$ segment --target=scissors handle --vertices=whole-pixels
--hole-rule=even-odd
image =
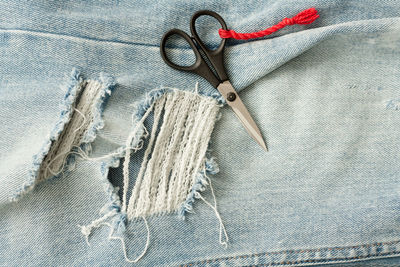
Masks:
[[[164,34],[161,43],[161,55],[164,61],[171,67],[175,69],[185,71],[192,72],[201,76],[211,83],[215,88],[220,84],[219,80],[210,69],[205,61],[201,56],[199,51],[195,44],[189,35],[182,31],[178,29],[173,29]],[[195,55],[196,59],[193,65],[187,66],[183,66],[176,64],[167,58],[166,51],[165,51],[167,39],[173,35],[178,35],[185,39],[191,47]]]
[[[225,70],[224,66],[223,55],[226,39],[222,38],[220,43],[217,49],[213,50],[207,48],[207,47],[200,38],[197,32],[195,25],[196,20],[201,16],[206,15],[210,16],[218,20],[221,25],[222,29],[227,30],[227,26],[225,22],[221,16],[215,12],[208,10],[200,10],[193,14],[190,25],[191,34],[204,52],[216,71],[218,75],[221,82],[228,80],[228,77]]]
[[[195,73],[201,76],[211,83],[216,89],[219,84],[228,79],[224,68],[223,57],[223,52],[226,40],[222,39],[218,48],[214,50],[208,49],[198,36],[195,26],[196,19],[203,15],[208,15],[217,19],[220,23],[223,29],[227,29],[226,23],[224,21],[217,13],[207,10],[203,10],[195,13],[192,17],[190,26],[193,37],[178,29],[173,29],[164,34],[161,41],[161,55],[164,61],[171,67],[176,69]],[[187,66],[178,65],[169,60],[166,54],[166,43],[168,38],[173,35],[178,35],[187,41],[194,53],[196,58],[194,64]],[[201,55],[193,39],[195,40],[213,66],[219,77],[216,77]]]

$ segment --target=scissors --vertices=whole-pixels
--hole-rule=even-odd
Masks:
[[[195,22],[200,16],[207,15],[217,19],[223,29],[227,30],[226,23],[220,15],[212,11],[206,10],[202,10],[197,12],[192,16],[190,24],[190,30],[193,37],[178,29],[173,29],[165,33],[162,38],[160,47],[162,59],[171,67],[175,69],[194,73],[199,75],[206,79],[210,84],[218,90],[232,109],[249,134],[263,149],[267,151],[267,147],[264,141],[260,131],[247,109],[239,97],[229,80],[224,67],[223,56],[226,40],[227,39],[222,39],[218,48],[214,50],[208,49],[198,35],[195,26]],[[176,64],[169,60],[166,54],[166,43],[168,38],[173,35],[178,35],[187,41],[194,53],[196,58],[194,64],[187,66],[181,66]],[[199,49],[202,50],[215,70],[216,74],[215,74],[200,53]]]

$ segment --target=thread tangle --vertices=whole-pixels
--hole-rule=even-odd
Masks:
[[[291,18],[285,18],[281,21],[275,25],[264,30],[255,32],[247,33],[239,33],[233,30],[229,30],[219,29],[219,34],[221,38],[231,38],[241,40],[245,40],[263,37],[271,34],[285,27],[290,25],[301,24],[310,24],[316,20],[320,16],[315,8],[310,8],[305,10],[304,10],[299,13],[295,16]]]

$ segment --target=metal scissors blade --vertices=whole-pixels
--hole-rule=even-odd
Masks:
[[[265,151],[269,151],[268,150],[261,133],[256,123],[255,123],[247,109],[237,94],[231,83],[227,80],[220,84],[217,88],[222,95],[227,101],[228,105],[230,106],[249,134]]]

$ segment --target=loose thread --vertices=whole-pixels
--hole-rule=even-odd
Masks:
[[[45,170],[46,176],[48,171],[49,172],[54,176],[58,175],[63,169],[66,161],[66,157],[68,156],[70,151],[67,151],[60,153],[53,158],[47,165]],[[51,167],[50,169],[51,164],[61,156],[65,156],[65,158],[63,160],[60,168],[59,171],[54,171]],[[83,122],[82,123],[78,128],[73,131],[73,135],[74,134],[82,128],[85,124],[87,120],[85,116],[81,111],[76,108],[73,109],[83,118]]]
[[[129,185],[129,168],[131,152],[131,149],[127,149],[126,152],[124,159],[123,170],[123,192],[122,207],[122,211],[126,212],[127,210],[127,197]],[[144,127],[144,122],[152,110],[154,105],[154,102],[148,109],[144,115],[141,119],[136,125],[136,126],[132,132],[131,132],[126,141],[126,148],[130,148],[132,143],[135,138],[138,131],[141,126],[145,131],[145,136],[146,138],[148,133],[146,127]],[[133,149],[135,153],[139,149]]]
[[[93,229],[93,228],[97,228],[101,226],[102,224],[106,224],[103,222],[110,217],[117,214],[115,210],[113,210],[109,212],[102,217],[96,220],[95,220],[88,225],[86,226],[78,225],[81,229],[82,234],[85,236],[85,239],[88,246],[90,246],[89,239],[89,237]],[[110,226],[111,228],[111,225]]]
[[[83,120],[82,124],[76,129],[75,129],[73,133],[75,133],[82,128],[85,124],[87,120],[85,116],[81,111],[76,108],[73,109],[78,113],[78,114],[82,116]]]
[[[46,171],[48,171],[54,176],[58,175],[63,171],[66,161],[68,155],[73,154],[77,155],[87,160],[100,160],[108,158],[111,156],[115,155],[115,156],[119,155],[119,152],[106,155],[101,157],[91,158],[78,146],[72,146],[72,148],[77,148],[80,152],[71,151],[67,151],[62,153],[60,153],[56,156],[48,163],[46,167]],[[135,152],[143,147],[143,142],[139,142],[137,146],[133,147],[131,145],[135,136],[134,136],[138,131],[141,125],[144,131],[144,137],[147,137],[148,133],[146,128],[144,127],[143,123],[149,114],[152,108],[152,105],[140,121],[138,123],[134,130],[132,131],[127,140],[127,144],[123,151],[130,155],[132,149]],[[59,170],[55,171],[50,167],[53,162],[63,156],[65,156]],[[76,130],[75,128],[74,134],[78,130],[84,125],[86,121],[86,117],[78,109],[74,108],[83,118],[83,122]],[[124,166],[124,175],[126,174],[125,165]],[[123,177],[128,177],[129,173],[125,176]],[[124,192],[125,198],[126,196],[126,192]],[[124,188],[128,188],[125,185]],[[123,205],[126,203],[123,201]],[[129,184],[129,177],[128,181]]]
[[[211,193],[213,197],[214,202],[214,206],[209,202],[202,197],[200,193],[198,193],[198,197],[210,207],[215,213],[220,225],[219,230],[219,243],[225,247],[225,249],[226,249],[228,245],[229,239],[227,232],[217,208],[217,202],[215,194],[212,186],[211,179],[204,173],[205,176],[208,181],[210,187]],[[222,233],[224,233],[225,239],[225,241],[222,240]]]
[[[199,94],[199,87],[198,89],[199,84],[197,81],[195,85],[194,92],[195,94]]]
[[[257,38],[269,35],[285,27],[290,25],[301,24],[310,24],[316,20],[320,16],[315,8],[310,8],[305,10],[304,10],[299,13],[295,16],[291,18],[285,18],[277,24],[271,27],[264,30],[255,32],[247,33],[239,33],[233,30],[229,30],[219,29],[219,34],[221,38],[232,38],[240,40],[245,40]]]
[[[51,172],[52,175],[56,176],[60,174],[63,170],[65,166],[66,160],[68,158],[64,158],[62,165],[62,166],[59,171],[55,171],[50,168],[51,163],[58,158],[65,155],[66,157],[71,154],[77,155],[78,156],[85,160],[96,161],[105,160],[103,159],[108,159],[113,156],[118,156],[123,152],[128,150],[132,150],[136,151],[142,149],[143,147],[143,142],[139,142],[138,146],[132,147],[127,147],[123,148],[121,152],[117,152],[98,157],[89,157],[89,155],[84,151],[83,151],[81,147],[77,146],[72,146],[72,148],[79,150],[79,152],[73,151],[71,151],[59,154],[51,161],[49,163],[46,168],[46,170]],[[146,133],[148,131],[144,128]]]
[[[117,239],[121,241],[121,243],[124,255],[125,260],[130,263],[137,263],[146,253],[147,252],[150,241],[150,231],[148,223],[145,217],[142,216],[142,218],[145,224],[147,231],[147,237],[145,246],[142,252],[136,259],[132,260],[128,258],[127,251],[125,241],[122,237],[117,236],[113,236],[114,228],[108,223],[101,223],[108,226],[112,229],[111,230],[109,235],[109,239]]]
[[[111,228],[108,238],[112,240],[120,240],[121,242],[125,260],[130,263],[137,263],[146,253],[148,249],[150,241],[150,231],[148,223],[145,217],[141,216],[145,224],[147,232],[147,237],[145,246],[141,254],[133,260],[129,259],[128,255],[127,254],[127,250],[124,238],[119,236],[114,236],[114,228],[111,224],[107,222],[103,222],[105,219],[102,218],[97,220],[96,221],[96,225],[89,228],[89,226],[81,226],[77,225],[82,228],[81,229],[82,233],[85,235],[87,244],[90,246],[90,244],[88,240],[88,236],[90,235],[91,229],[95,227],[100,227],[102,224]],[[97,221],[101,220],[101,222],[97,222]]]

